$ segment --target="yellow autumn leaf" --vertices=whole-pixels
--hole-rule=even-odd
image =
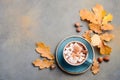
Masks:
[[[107,13],[104,9],[102,12],[102,18],[104,18],[104,17]]]
[[[110,55],[110,54],[112,50],[112,48],[107,45],[106,45],[103,41],[99,47],[100,47],[100,54],[105,55]]]
[[[113,17],[112,14],[109,13],[109,14],[104,17],[102,21],[102,24],[106,24],[111,21],[112,21]]]

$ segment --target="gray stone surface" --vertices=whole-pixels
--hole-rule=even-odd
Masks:
[[[0,80],[119,80],[120,78],[120,36],[119,38],[120,30],[120,7],[119,9],[120,0],[0,0]],[[34,50],[35,48],[35,42],[41,41],[44,42],[51,47],[51,51],[55,54],[55,50],[58,43],[64,38],[68,36],[75,35],[79,35],[81,36],[86,29],[87,31],[87,26],[85,22],[80,21],[79,14],[79,10],[85,8],[89,9],[95,5],[97,3],[102,4],[107,11],[113,14],[114,18],[112,22],[114,24],[115,28],[113,32],[115,35],[115,39],[108,44],[113,48],[113,50],[110,57],[111,57],[110,62],[106,63],[105,62],[101,64],[100,69],[100,73],[94,76],[89,70],[83,74],[74,76],[72,75],[67,74],[60,70],[58,67],[54,70],[44,69],[46,70],[40,70],[32,65],[31,62],[40,57]],[[82,27],[82,32],[77,34],[73,25],[75,22],[81,22],[84,27]],[[96,57],[98,55],[97,51],[96,53]]]

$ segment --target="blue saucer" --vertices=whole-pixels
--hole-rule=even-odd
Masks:
[[[94,57],[94,51],[92,47],[88,41],[87,41],[83,38],[79,36],[73,36],[66,38],[60,42],[56,50],[56,60],[59,67],[64,71],[70,74],[78,74],[82,73],[86,71],[90,68],[92,64],[91,63],[87,63],[86,65],[86,62],[81,65],[77,66],[74,66],[70,65],[64,60],[63,55],[63,50],[66,44],[72,41],[77,41],[81,42],[85,45],[86,45],[87,48],[89,53],[87,54],[89,54],[88,57],[90,59],[93,61]]]

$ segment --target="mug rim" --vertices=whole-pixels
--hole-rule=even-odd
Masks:
[[[88,50],[84,43],[83,43],[79,41],[71,41],[69,42],[64,46],[63,51],[63,57],[65,61],[69,64],[73,66],[78,66],[83,64],[88,58],[88,54],[89,52],[87,52],[87,54],[84,60],[78,64],[75,64],[71,63],[65,58],[64,51],[67,45],[73,42],[77,42],[81,44],[83,44],[81,45],[85,47],[84,48],[88,51]]]

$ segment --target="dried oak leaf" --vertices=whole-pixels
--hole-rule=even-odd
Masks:
[[[92,23],[97,24],[101,24],[103,18],[106,14],[106,12],[103,7],[102,5],[98,4],[96,4],[92,9],[92,11],[90,11],[86,9],[84,9],[80,10],[80,16],[82,20],[86,20]]]
[[[101,26],[101,29],[104,30],[113,30],[114,28],[114,26],[113,25],[108,23],[109,24],[105,24]]]
[[[50,48],[43,43],[42,42],[38,42],[37,44],[36,42],[36,49],[35,50],[43,57],[45,57],[49,59],[54,59],[54,55],[50,52]]]
[[[48,68],[55,63],[54,62],[53,60],[48,60],[44,58],[43,60],[37,59],[34,61],[33,60],[33,65],[40,68],[41,69]]]
[[[108,24],[108,22],[112,21],[113,17],[112,14],[109,13],[108,15],[104,16],[103,21],[102,19],[102,24]]]
[[[109,41],[113,39],[114,37],[114,35],[112,34],[110,34],[106,32],[107,33],[105,33],[101,35],[100,36],[101,39],[105,41]]]
[[[93,32],[100,34],[101,32],[102,34],[101,25],[92,23],[91,23],[90,22],[89,27]]]
[[[99,22],[95,19],[97,19],[93,12],[90,11],[86,9],[82,9],[81,11],[80,9],[80,16],[82,20],[86,20],[93,23],[97,24]]]
[[[100,67],[99,62],[95,59],[94,59],[91,69],[91,70],[94,75],[98,73],[100,71]]]
[[[96,34],[94,34],[91,38],[91,45],[94,46],[99,46],[101,42],[100,36]]]
[[[100,50],[100,54],[105,55],[110,55],[110,54],[112,50],[112,48],[107,45],[102,41],[100,45],[99,46]]]
[[[98,4],[96,4],[92,9],[96,17],[96,19],[98,22],[98,24],[101,24],[102,18],[106,15],[106,11],[104,9],[102,5]]]
[[[90,30],[89,30],[85,31],[86,32],[82,35],[87,41],[91,42],[91,35],[92,31]]]

